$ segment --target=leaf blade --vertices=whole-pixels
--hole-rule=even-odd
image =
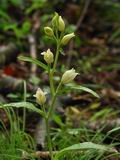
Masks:
[[[80,150],[84,150],[93,149],[105,151],[112,151],[112,148],[109,148],[108,146],[97,144],[90,142],[82,142],[84,143],[75,144],[69,147],[65,148],[58,152],[55,156],[55,160],[59,160],[57,159],[66,153],[67,152],[75,150],[73,151],[77,150],[76,151]]]
[[[68,84],[70,85],[65,85],[71,89],[76,90],[81,90],[89,93],[98,98],[100,98],[100,97],[96,92],[91,89],[90,88],[78,85]]]
[[[34,58],[29,57],[25,56],[19,56],[18,59],[23,61],[33,63],[41,67],[46,70],[48,70],[48,69],[47,65],[46,65],[40,61]]]
[[[28,102],[14,102],[16,103],[11,103],[0,105],[0,108],[4,108],[3,109],[8,107],[21,108],[26,108],[38,113],[42,116],[44,116],[44,112],[41,110],[35,107],[32,103]]]

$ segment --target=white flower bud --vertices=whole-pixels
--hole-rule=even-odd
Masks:
[[[35,95],[33,96],[36,97],[36,101],[39,105],[43,105],[46,101],[46,95],[45,97],[46,93],[44,92],[39,88],[38,88]]]
[[[72,82],[74,79],[74,78],[79,74],[74,71],[76,70],[72,68],[72,69],[65,72],[62,77],[61,81],[64,85],[65,84]]]
[[[44,27],[45,34],[49,36],[53,36],[54,34],[53,30],[51,29],[53,28],[48,27]]]
[[[59,16],[58,23],[58,28],[60,32],[61,30],[61,32],[65,30],[65,25],[64,21],[61,16]]]
[[[53,63],[54,59],[54,56],[50,49],[48,49],[47,52],[43,52],[40,54],[44,55],[44,60],[45,60],[47,64],[49,64]]]
[[[61,43],[61,44],[66,45],[71,39],[72,38],[76,35],[73,33],[71,33],[66,35],[62,38]]]

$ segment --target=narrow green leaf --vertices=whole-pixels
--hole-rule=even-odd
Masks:
[[[4,104],[0,105],[0,108],[4,108],[3,109],[7,107],[21,108],[26,108],[38,113],[42,116],[44,116],[44,112],[41,110],[35,107],[32,103],[28,102],[15,102],[17,103],[12,103]]]
[[[81,90],[89,93],[98,98],[100,98],[100,96],[94,91],[86,87],[77,85],[69,84],[70,85],[65,85],[68,87],[73,90]]]
[[[23,61],[33,63],[41,67],[46,70],[48,70],[48,66],[38,60],[34,58],[23,56],[19,56],[18,59]]]
[[[120,130],[120,127],[117,127],[113,129],[108,132],[109,134],[117,131]]]
[[[85,142],[83,143],[75,144],[69,147],[65,148],[58,152],[55,156],[55,160],[58,160],[58,158],[65,154],[65,153],[73,151],[86,150],[91,149],[100,150],[106,152],[104,151],[108,151],[112,152],[112,148],[109,147],[104,145],[97,144],[90,142]]]

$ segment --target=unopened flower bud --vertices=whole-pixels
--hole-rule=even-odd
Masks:
[[[44,55],[44,60],[45,60],[47,64],[49,64],[53,63],[54,59],[54,56],[50,49],[48,49],[47,52],[43,52],[40,54]]]
[[[58,20],[59,16],[58,13],[55,12],[55,15],[52,19],[52,23],[53,27],[58,27]]]
[[[48,27],[44,27],[45,34],[49,36],[53,36],[54,34],[53,30],[51,29],[53,28]]]
[[[64,31],[65,27],[65,25],[64,21],[61,16],[59,16],[58,23],[58,27],[59,31],[62,31],[60,32]]]
[[[33,96],[36,97],[36,101],[39,105],[43,105],[46,101],[46,97],[45,94],[47,93],[43,92],[40,88],[38,88],[35,95]]]
[[[65,45],[76,35],[73,33],[71,33],[66,35],[62,38],[61,43],[61,44]]]
[[[72,82],[74,79],[74,78],[79,74],[74,71],[76,70],[72,68],[72,69],[65,72],[62,77],[61,81],[64,85],[65,84]]]

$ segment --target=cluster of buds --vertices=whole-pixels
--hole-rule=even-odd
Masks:
[[[64,21],[61,16],[58,15],[58,13],[55,13],[55,15],[52,20],[52,24],[53,28],[55,28],[59,30],[61,32],[63,32],[65,29],[65,25]]]
[[[65,30],[65,23],[62,17],[60,16],[56,13],[55,14],[55,15],[52,20],[52,27],[44,27],[45,34],[50,37],[54,37],[55,35],[55,33],[54,33],[57,28],[57,31],[62,32],[66,31]],[[66,45],[75,35],[74,33],[69,33],[71,34],[68,34],[62,37],[61,42],[62,45]]]
[[[55,34],[56,34],[56,30],[58,32],[64,33],[65,29],[65,25],[64,21],[61,16],[60,16],[56,13],[52,20],[52,27],[44,27],[45,34],[50,37],[55,37],[59,39],[60,45],[65,45],[76,35],[73,33],[71,33],[58,38]],[[72,68],[72,69],[65,72],[62,76],[61,80],[61,84],[66,84],[71,82],[75,79],[74,78],[79,74],[74,71],[76,70]],[[40,105],[44,105],[44,104],[46,101],[46,94],[47,93],[43,92],[39,87],[38,90],[37,90],[35,95],[33,96],[36,97],[36,102]],[[40,53],[44,56],[45,63],[46,62],[49,66],[54,60],[54,56],[50,49],[49,49],[45,52]],[[61,35],[63,35],[62,33]]]

